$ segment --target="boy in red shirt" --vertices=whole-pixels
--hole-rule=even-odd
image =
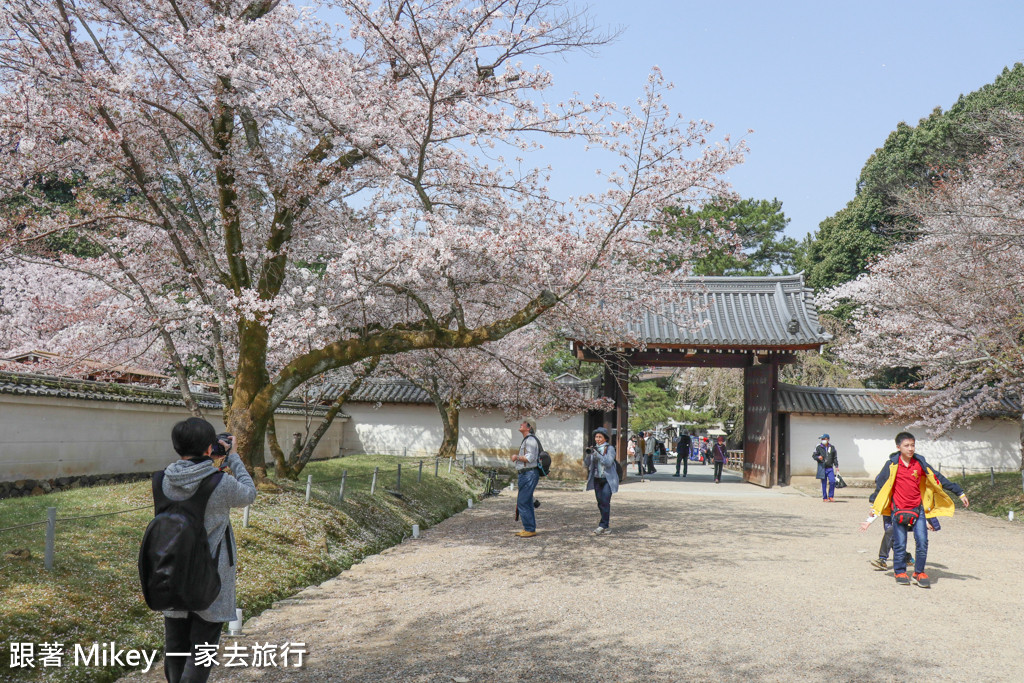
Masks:
[[[902,432],[895,437],[899,455],[885,464],[876,479],[876,490],[872,497],[874,504],[873,511],[879,515],[893,515],[894,574],[897,584],[908,585],[912,582],[906,573],[906,550],[908,535],[912,530],[916,546],[913,578],[920,587],[930,588],[930,580],[924,570],[927,557],[928,539],[926,517],[952,516],[954,507],[952,499],[943,491],[943,487],[933,470],[922,457],[915,453],[915,437],[907,432]],[[898,517],[907,517],[906,523],[899,523]],[[870,522],[865,522],[860,528],[866,529]]]

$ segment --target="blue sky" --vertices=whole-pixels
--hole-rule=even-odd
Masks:
[[[742,196],[780,199],[791,222],[787,233],[800,238],[852,199],[856,178],[865,161],[900,121],[915,123],[937,106],[948,109],[958,97],[992,81],[1004,68],[1024,59],[1024,3],[987,1],[889,2],[667,2],[659,0],[594,0],[586,4],[596,25],[624,30],[616,42],[601,49],[596,57],[578,54],[544,63],[557,77],[552,99],[575,90],[586,96],[597,92],[617,103],[630,103],[640,94],[651,66],[658,65],[677,88],[667,95],[673,110],[693,119],[706,119],[716,124],[717,132],[739,135],[752,128],[749,159],[728,176]],[[593,163],[580,152],[559,147],[551,187],[556,194],[587,192]]]

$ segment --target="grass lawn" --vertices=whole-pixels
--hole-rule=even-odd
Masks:
[[[0,529],[46,519],[46,507],[56,507],[58,518],[93,515],[146,506],[143,510],[117,515],[57,523],[54,571],[44,571],[45,525],[0,532],[0,643],[3,668],[0,680],[46,680],[100,683],[117,679],[124,669],[71,666],[73,645],[115,641],[121,648],[162,649],[162,615],[149,610],[142,599],[137,572],[137,556],[142,534],[152,515],[151,482],[143,481],[0,501]],[[401,541],[413,524],[428,527],[465,508],[469,497],[479,497],[486,479],[481,472],[454,467],[449,475],[446,461],[435,478],[432,460],[425,460],[422,481],[417,483],[418,461],[394,457],[365,455],[309,464],[299,482],[279,482],[285,490],[282,494],[260,493],[251,509],[249,528],[243,528],[241,508],[231,512],[238,547],[238,604],[248,618],[304,587],[334,576],[361,558]],[[36,643],[36,669],[10,669],[10,642]],[[63,643],[65,666],[43,668],[38,658],[39,643]],[[4,555],[11,549],[28,549],[32,559],[12,559]],[[310,504],[305,504],[305,476],[315,477]],[[341,472],[347,471],[345,501],[337,501]],[[369,494],[373,468],[380,468],[375,495]],[[397,464],[402,463],[401,490],[396,492]]]
[[[956,476],[955,471],[952,480],[962,485],[969,499],[971,510],[1006,519],[1008,511],[1013,510],[1017,521],[1024,518],[1024,487],[1022,487],[1022,476],[1020,472],[995,473],[993,484],[990,474],[972,474],[965,477]]]

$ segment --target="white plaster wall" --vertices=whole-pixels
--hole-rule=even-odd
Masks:
[[[939,439],[930,438],[925,429],[888,424],[881,417],[825,416],[790,414],[787,452],[791,454],[791,475],[816,475],[816,465],[811,456],[821,434],[829,433],[838,455],[840,471],[845,475],[859,477],[876,475],[890,455],[896,450],[894,438],[897,433],[905,430],[915,434],[917,450],[934,466],[940,467],[946,475],[962,466],[968,469],[1015,468],[1020,464],[1020,422],[1007,419],[979,419],[969,428],[957,429]]]
[[[421,457],[435,455],[440,446],[443,438],[443,429],[438,411],[432,404],[383,404],[379,407],[371,403],[346,403],[343,411],[351,417],[343,449],[345,453],[379,453],[402,454]],[[520,420],[507,421],[501,412],[486,412],[469,409],[461,412],[458,452],[489,456],[508,457],[519,447],[521,436],[518,431]],[[552,456],[553,460],[566,460],[583,457],[583,414],[577,414],[564,419],[565,415],[550,416],[537,421],[537,433],[544,447]]]
[[[47,479],[70,476],[156,471],[178,456],[171,447],[170,432],[176,422],[190,416],[182,407],[0,394],[0,482],[24,479]],[[337,418],[319,444],[314,457],[337,456],[343,437],[345,418]],[[294,431],[306,430],[301,416],[277,415],[278,432],[283,441]],[[209,414],[210,421],[219,432],[224,431],[223,423]]]

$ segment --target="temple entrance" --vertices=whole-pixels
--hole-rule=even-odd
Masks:
[[[662,311],[646,313],[639,321],[627,325],[637,340],[637,346],[597,347],[575,340],[570,345],[579,360],[604,363],[602,395],[613,400],[615,408],[610,412],[588,414],[585,426],[588,436],[598,425],[613,430],[617,455],[625,472],[629,401],[629,369],[639,366],[741,368],[744,372],[744,397],[743,480],[765,487],[789,483],[789,457],[783,452],[778,409],[778,366],[795,361],[797,351],[818,349],[831,338],[818,323],[817,312],[809,298],[810,290],[805,287],[802,274],[792,276],[695,278],[686,286],[682,303],[671,302],[680,292],[667,293]]]

